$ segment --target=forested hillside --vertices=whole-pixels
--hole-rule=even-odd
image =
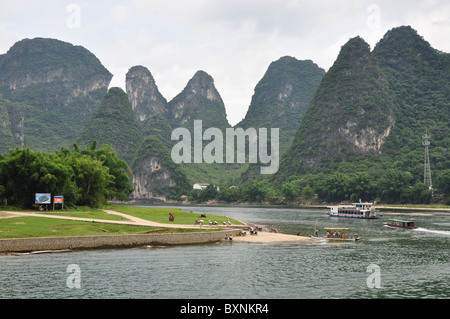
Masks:
[[[312,101],[308,108],[298,129],[291,147],[285,155],[283,161],[282,172],[294,173],[298,175],[313,171],[330,172],[334,170],[339,163],[374,155],[379,154],[385,137],[389,135],[394,125],[395,121],[393,110],[393,102],[386,77],[381,70],[375,57],[371,54],[369,45],[359,36],[350,40],[343,46],[337,59],[325,76],[316,92]]]
[[[383,153],[401,162],[401,169],[410,170],[412,166],[417,174],[422,169],[423,157],[422,137],[427,131],[431,136],[430,155],[434,170],[438,171],[450,168],[450,157],[447,151],[450,146],[450,54],[436,50],[411,27],[399,27],[388,32],[380,41],[375,48],[373,53],[387,77],[394,102],[394,112],[396,119],[396,123],[391,134],[386,138],[386,142],[383,148]]]
[[[131,166],[134,160],[137,151],[143,139],[141,127],[139,125],[132,110],[131,105],[126,94],[121,88],[114,87],[109,89],[108,93],[104,98],[101,104],[83,130],[80,134],[76,141],[80,146],[87,147],[94,141],[98,141],[99,145],[108,144],[113,146],[117,151],[119,158],[123,159]]]
[[[388,31],[371,53],[367,44],[359,37],[352,39],[343,46],[335,63],[327,73],[317,91],[300,125],[291,148],[284,154],[279,173],[275,180],[279,183],[284,183],[290,179],[313,187],[320,198],[328,200],[356,199],[360,198],[372,200],[378,198],[386,202],[431,202],[431,191],[423,184],[424,150],[421,137],[426,133],[431,135],[430,157],[435,193],[445,193],[445,182],[450,164],[449,146],[450,82],[450,55],[434,49],[410,27],[399,27]]]
[[[13,132],[23,135],[24,145],[36,150],[55,151],[72,144],[77,135],[83,128],[106,94],[112,75],[91,52],[82,47],[54,39],[37,38],[33,39],[25,39],[14,44],[5,55],[0,56],[0,92],[8,104],[15,103],[15,107],[11,111],[10,118],[17,118],[11,128]]]
[[[303,115],[312,99],[315,92],[325,74],[324,70],[320,68],[310,60],[302,61],[290,56],[285,56],[271,63],[263,77],[256,86],[254,94],[247,112],[245,118],[234,127],[251,128],[273,128],[275,127],[280,129],[280,152],[282,153],[289,147]]]

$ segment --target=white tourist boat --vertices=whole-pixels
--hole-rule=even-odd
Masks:
[[[360,202],[358,203],[354,203],[350,205],[345,205],[327,206],[330,210],[328,213],[329,216],[334,217],[357,218],[362,219],[378,219],[374,206],[373,208],[373,203],[365,202]]]

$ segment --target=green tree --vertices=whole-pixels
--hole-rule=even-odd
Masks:
[[[438,174],[436,178],[433,186],[437,188],[437,191],[443,194],[444,198],[444,202],[448,205],[450,205],[450,169],[447,169],[442,171]]]
[[[106,196],[108,199],[127,200],[129,194],[134,190],[130,182],[132,173],[131,170],[126,162],[118,157],[117,153],[112,146],[106,144],[97,149],[97,141],[93,141],[90,147],[80,151],[78,145],[74,144],[75,151],[89,156],[100,161],[102,165],[108,167],[109,169],[108,173],[113,176],[113,181],[108,190]]]
[[[236,187],[232,186],[234,187],[226,187],[220,190],[218,194],[217,195],[217,200],[222,201],[224,201],[228,203],[235,202],[239,201],[241,197],[240,190],[240,188]]]
[[[114,197],[126,200],[128,194],[132,189],[129,183],[130,175],[128,165],[117,157],[111,147],[106,146],[98,150],[94,146],[84,154],[78,150],[71,152],[64,148],[58,154],[32,151],[28,148],[11,150],[7,156],[0,156],[0,203],[4,202],[21,207],[33,207],[35,193],[50,193],[54,195],[64,195],[65,206],[78,205],[86,205],[97,207],[105,203],[107,199]]]
[[[1,179],[5,181],[4,186],[3,195],[7,200],[9,204],[24,207],[31,207],[34,202],[34,197],[35,193],[47,193],[58,194],[65,189],[73,188],[71,176],[74,172],[68,167],[54,154],[48,153],[34,152],[27,148],[22,150],[17,148],[9,152],[9,156],[3,159],[0,164],[1,166],[0,172],[2,176]]]
[[[290,181],[282,184],[281,187],[281,193],[287,201],[293,201],[297,199],[301,194],[302,189],[301,185],[300,180],[293,180],[295,181]]]
[[[266,202],[273,203],[277,203],[281,202],[283,197],[281,193],[276,189],[271,187],[267,187],[267,188],[264,199]]]
[[[434,185],[437,189],[440,192],[449,197],[450,193],[450,169],[447,169],[440,172],[435,180]]]
[[[82,155],[78,157],[73,156],[71,159],[71,164],[74,171],[74,179],[80,191],[80,199],[78,203],[80,205],[87,205],[93,207],[97,207],[106,202],[108,194],[109,194],[108,189],[113,183],[114,177],[109,174],[109,169],[105,166],[103,166],[101,162],[93,159],[87,155]]]
[[[212,184],[209,184],[207,187],[200,191],[199,196],[198,194],[198,199],[200,202],[204,202],[210,200],[215,199],[218,193],[217,187]]]
[[[262,181],[255,181],[247,184],[242,187],[242,191],[241,192],[242,196],[242,200],[252,202],[260,202],[264,200],[267,192],[268,188],[266,183]]]
[[[317,181],[315,185],[315,190],[319,197],[320,198],[329,202],[340,201],[348,199],[349,195],[349,178],[344,174],[339,172],[328,176],[322,179]]]
[[[417,182],[412,186],[405,187],[402,191],[400,198],[400,203],[417,204],[428,204],[431,202],[432,194],[431,190],[430,190],[428,185],[421,182]]]
[[[365,173],[361,173],[354,176],[349,179],[349,187],[350,199],[352,202],[356,202],[360,199],[364,201],[369,201],[376,197],[375,188],[374,183],[373,185],[372,179],[369,175]]]
[[[376,188],[378,197],[384,202],[389,203],[394,203],[399,202],[402,194],[411,184],[413,178],[411,173],[407,172],[403,172],[396,169],[388,169],[384,175],[380,177],[380,178],[377,182]]]

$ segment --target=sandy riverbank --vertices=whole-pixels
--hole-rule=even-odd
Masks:
[[[303,242],[311,240],[311,237],[300,236],[287,234],[267,232],[261,231],[263,232],[258,232],[258,235],[249,235],[248,232],[246,236],[237,236],[233,237],[233,242],[239,242],[262,243],[283,243]]]

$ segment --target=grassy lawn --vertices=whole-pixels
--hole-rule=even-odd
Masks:
[[[105,223],[63,220],[41,217],[29,217],[0,218],[0,239],[11,238],[46,237],[82,236],[103,235],[118,235],[137,234],[160,233],[199,232],[200,231],[215,231],[218,229],[206,227],[202,229],[164,228],[109,224]],[[200,218],[200,213],[184,212],[180,209],[168,208],[150,208],[115,205],[109,205],[103,209],[112,210],[144,219],[162,223],[172,223],[176,225],[193,225],[196,220],[204,219],[205,225],[208,225],[208,220],[217,221],[219,225],[223,225],[223,221],[229,221],[233,224],[243,224],[239,221],[222,216],[208,214],[206,218]],[[114,220],[123,220],[120,216],[108,214],[101,209],[93,209],[84,207],[74,209],[39,212],[46,214],[97,219]],[[169,222],[169,212],[174,213],[175,219],[173,222]]]
[[[198,232],[198,229],[162,228],[111,224],[92,222],[74,221],[40,217],[16,217],[12,218],[6,218],[0,219],[0,239],[11,238],[46,237],[86,236],[103,235],[117,235],[140,234],[161,233]],[[200,231],[212,231],[207,228]]]
[[[242,222],[223,216],[210,214],[206,214],[206,217],[200,217],[201,214],[197,212],[187,212],[177,208],[157,207],[150,207],[152,208],[144,207],[127,206],[117,205],[110,205],[108,209],[140,218],[156,222],[168,224],[166,223],[185,225],[193,225],[196,220],[203,220],[205,225],[209,225],[208,221],[217,221],[219,226],[228,221],[235,225],[242,225]],[[169,221],[169,213],[174,213],[174,221]]]

